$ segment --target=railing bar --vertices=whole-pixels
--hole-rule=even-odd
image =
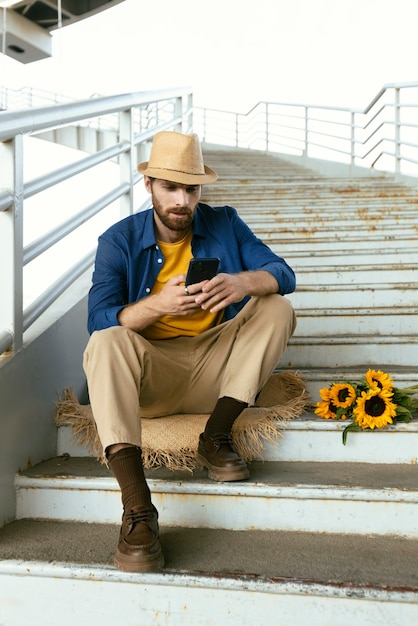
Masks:
[[[191,91],[184,88],[182,89],[170,89],[148,92],[127,94],[84,100],[77,102],[30,109],[25,109],[18,111],[7,111],[0,113],[0,141],[8,140],[19,134],[29,134],[46,129],[66,125],[86,119],[104,116],[134,107],[137,107],[182,96]]]
[[[3,329],[0,333],[0,354],[2,354],[7,350],[13,346],[14,338],[14,334],[12,330],[10,329]]]
[[[384,93],[390,89],[399,88],[418,88],[418,82],[412,82],[410,83],[393,83],[384,85],[382,88],[368,106],[363,110],[366,115],[374,105],[384,94]]]
[[[24,266],[36,258],[66,236],[100,212],[107,206],[129,191],[129,183],[124,183],[115,188],[59,226],[25,247],[23,257],[23,264]]]
[[[328,133],[323,132],[319,130],[315,130],[311,129],[308,128],[308,134],[311,135],[317,135],[323,137],[327,137],[331,138],[335,140],[343,141],[347,141],[351,142],[351,140],[350,136],[345,137],[341,136],[336,137],[335,135]],[[358,140],[356,140],[356,143],[363,143]]]
[[[370,167],[373,169],[378,160],[384,155],[389,156],[392,158],[395,158],[395,153],[393,153],[386,151],[381,151],[379,155],[377,157],[372,163]]]
[[[270,146],[280,146],[290,149],[294,151],[298,151],[301,155],[303,152],[303,146],[301,147],[289,144],[284,142],[278,141],[277,142],[270,140]],[[275,152],[275,150],[274,150],[270,147],[269,152]]]
[[[304,134],[305,132],[305,127],[303,126],[297,127],[299,126],[293,126],[278,124],[273,122],[272,124],[270,121],[270,128],[272,128],[275,132],[279,129],[283,128],[287,130],[294,130],[299,131]]]
[[[371,167],[376,163],[379,158],[385,155],[390,157],[393,158],[396,156],[394,152],[382,151],[372,164]],[[418,160],[407,157],[403,157],[402,161],[407,161],[408,163],[417,164],[418,164]]]
[[[331,151],[346,155],[348,157],[350,157],[350,153],[346,151],[328,146],[326,146],[323,144],[318,143],[310,141],[308,146],[314,146],[322,149]],[[357,158],[362,158],[360,157],[354,157]]]
[[[0,194],[0,211],[5,211],[11,208],[13,204],[13,196],[10,192],[6,191],[1,191]]]
[[[78,263],[65,273],[57,280],[23,311],[23,331],[26,331],[58,298],[76,280],[94,263],[95,253],[95,248]]]
[[[388,122],[384,121],[378,126],[376,128],[372,133],[368,135],[368,136],[365,140],[361,141],[358,141],[358,143],[360,143],[365,146],[379,131],[381,131],[386,124],[391,124]]]
[[[376,114],[372,116],[368,122],[362,127],[364,130],[368,128],[382,113],[384,111],[388,108],[394,106],[391,104],[389,104],[384,106],[376,112]]]
[[[401,144],[402,147],[405,146],[413,148],[418,148],[418,144],[414,143],[407,142],[403,141]]]
[[[146,131],[142,131],[141,133],[134,134],[133,142],[136,147],[140,143],[147,141],[153,138],[156,133],[165,130],[172,128],[175,125],[180,123],[183,117],[179,116],[171,119],[164,123],[154,127]]]
[[[341,126],[345,127],[346,126],[351,128],[351,123],[349,122],[341,122],[333,120],[324,120],[320,118],[309,117],[308,119],[308,123],[311,122],[317,122],[323,124],[330,125]],[[363,128],[361,127],[356,127],[359,128]]]
[[[24,197],[28,198],[42,191],[74,176],[125,152],[130,148],[129,142],[120,142],[120,143],[83,158],[78,161],[65,166],[32,180],[25,184],[24,189]]]
[[[418,128],[418,124],[410,123],[403,122],[402,124],[402,128]],[[418,110],[418,105],[417,108]]]
[[[303,137],[300,139],[299,139],[294,135],[281,132],[279,136],[288,139],[295,139],[295,141],[302,141],[300,142],[304,143],[304,129],[296,129],[300,132],[298,134]],[[293,130],[291,129],[290,129],[288,130]]]
[[[371,148],[360,158],[365,159],[375,150],[383,143],[388,140],[384,138],[383,138],[379,141]]]

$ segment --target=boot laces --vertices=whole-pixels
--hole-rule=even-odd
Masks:
[[[154,511],[151,509],[142,509],[139,511],[131,511],[126,514],[126,524],[130,527],[137,523],[149,523],[153,521],[154,517]]]
[[[213,443],[216,447],[220,447],[223,445],[227,445],[234,449],[233,446],[233,442],[232,435],[228,433],[222,433],[209,437],[212,439]]]

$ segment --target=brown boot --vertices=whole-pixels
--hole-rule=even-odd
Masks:
[[[213,480],[220,481],[235,481],[249,478],[249,471],[247,465],[240,457],[234,448],[231,434],[219,434],[206,437],[201,433],[199,440],[197,455],[197,460],[198,464],[208,469],[208,477]]]
[[[131,510],[123,514],[118,547],[115,556],[115,565],[121,570],[127,572],[150,572],[160,570],[164,565],[164,560],[159,540],[158,512],[152,504],[151,507],[147,506],[136,506]]]

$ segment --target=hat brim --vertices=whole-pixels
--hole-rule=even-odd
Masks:
[[[217,173],[209,167],[205,165],[204,168],[205,174],[192,174],[184,172],[159,168],[148,167],[148,161],[139,164],[136,169],[144,175],[151,177],[187,185],[196,185],[212,183],[218,179]]]

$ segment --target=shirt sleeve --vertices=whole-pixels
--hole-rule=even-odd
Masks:
[[[248,271],[265,270],[272,274],[276,279],[279,286],[278,293],[284,295],[293,292],[296,288],[296,278],[293,270],[282,257],[275,254],[262,240],[258,238],[244,221],[239,216],[235,209],[229,207],[232,211],[232,226],[237,239],[243,267]]]
[[[101,330],[113,326],[119,325],[117,317],[121,309],[128,304],[127,271],[127,262],[122,250],[111,242],[105,236],[101,236],[99,239],[91,287],[88,300],[88,330],[90,334],[96,330]]]

